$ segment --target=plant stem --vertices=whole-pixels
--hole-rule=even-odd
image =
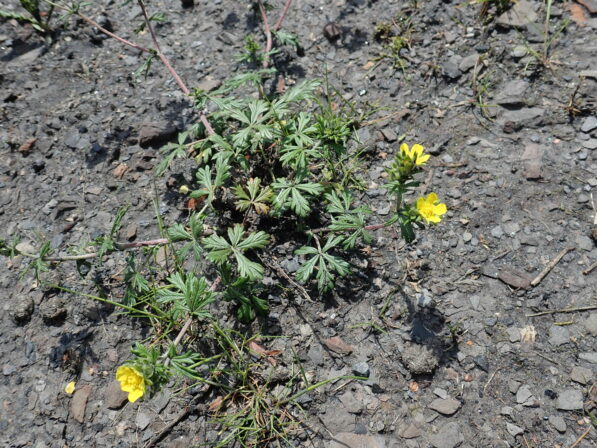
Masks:
[[[164,245],[169,243],[169,239],[163,238],[159,239],[127,243],[121,242],[115,242],[115,248],[120,251],[122,251],[134,248]],[[98,252],[90,252],[92,253],[73,255],[69,255],[58,257],[43,257],[42,260],[49,262],[56,262],[80,260],[89,259],[97,257]],[[22,255],[31,258],[39,258],[39,254],[33,254],[22,252],[18,252]]]
[[[89,17],[83,14],[76,10],[75,14],[80,18],[86,22],[93,26],[103,33],[130,47],[143,52],[150,53],[152,52],[150,50],[135,43],[121,37],[111,32],[100,25]],[[71,8],[48,0],[43,0],[47,3],[53,7],[53,8],[57,8],[67,12],[72,12]]]
[[[145,22],[147,27],[150,32],[152,40],[156,48],[157,55],[163,63],[172,76],[179,87],[186,95],[190,95],[190,91],[186,85],[179,76],[173,68],[168,59],[163,53],[161,49],[154,30],[152,26],[143,0],[136,0],[141,9],[144,17]]]
[[[385,227],[389,225],[388,223],[381,223],[379,224],[375,224],[364,226],[363,225],[363,230],[372,231]],[[323,227],[325,228],[319,228],[310,230],[309,232],[314,233],[330,232],[335,231],[340,231],[338,230],[332,229],[328,227]],[[342,230],[346,230],[357,229],[361,227],[359,226],[354,226],[352,227],[347,227]]]
[[[262,64],[263,68],[266,69],[269,64],[269,54],[272,48],[273,43],[272,36],[265,8],[262,0],[258,0],[259,9],[261,14],[261,16],[264,26],[264,32],[266,36],[266,46],[264,54],[264,58]]]
[[[284,20],[287,14],[292,2],[292,0],[287,0],[281,15],[276,23],[273,28],[273,31],[278,31],[281,27]]]
[[[189,316],[173,342],[173,346],[176,347],[180,342],[188,330],[193,321],[193,316]],[[217,289],[221,281],[221,277],[217,277],[211,285],[209,291],[213,292]],[[170,361],[170,358],[166,358],[165,365],[168,365]]]

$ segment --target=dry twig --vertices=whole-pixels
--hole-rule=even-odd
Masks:
[[[548,275],[548,274],[566,254],[575,249],[570,247],[564,249],[550,262],[546,266],[540,274],[534,279],[530,283],[533,287],[538,285],[542,281],[544,277]]]

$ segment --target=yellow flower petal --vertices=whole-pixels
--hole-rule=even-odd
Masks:
[[[75,381],[70,381],[66,386],[64,390],[68,395],[70,395],[74,392],[76,383]]]
[[[436,203],[439,202],[439,198],[437,194],[435,193],[430,193],[425,200],[428,202],[432,203]]]
[[[138,400],[139,398],[143,396],[144,392],[144,390],[142,390],[138,389],[138,390],[131,391],[128,395],[128,398],[129,402],[134,402]]]
[[[408,145],[406,143],[402,143],[404,144],[401,144],[400,149],[401,153],[405,154],[405,155],[409,156],[409,152],[410,153]]]
[[[424,197],[419,198],[416,203],[416,208],[420,216],[428,223],[440,223],[443,214],[447,213],[447,208],[445,204],[439,202],[438,196],[434,193],[430,193],[426,198]]]
[[[129,402],[134,402],[145,394],[146,387],[144,375],[134,368],[127,366],[122,366],[117,369],[116,375],[116,379],[120,382],[121,390],[129,393],[128,398]]]

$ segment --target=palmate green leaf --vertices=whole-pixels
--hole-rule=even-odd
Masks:
[[[190,195],[192,198],[196,198],[204,196],[207,196],[207,202],[210,203],[215,199],[215,195],[218,188],[222,187],[230,176],[230,166],[227,159],[223,160],[217,160],[215,168],[215,177],[213,173],[212,167],[207,165],[199,169],[196,173],[196,177],[199,183],[203,187],[202,189],[193,191]]]
[[[299,175],[294,179],[290,180],[286,178],[278,178],[272,183],[272,188],[278,191],[273,203],[274,207],[277,211],[282,212],[290,207],[298,216],[305,216],[309,214],[310,210],[308,198],[319,195],[323,190],[323,186],[318,183],[308,182],[300,183],[304,180],[305,174]]]
[[[182,224],[175,224],[175,225],[167,229],[166,234],[171,242],[176,242],[181,241],[192,240],[193,236],[188,232],[187,232]]]
[[[329,237],[324,246],[320,249],[308,246],[304,246],[294,252],[298,255],[314,255],[304,263],[297,271],[295,275],[298,280],[304,283],[308,281],[314,274],[317,282],[319,291],[323,293],[328,291],[333,288],[336,275],[345,276],[350,272],[348,263],[341,258],[327,252],[341,244],[343,240],[342,236]]]
[[[209,288],[206,280],[202,277],[198,277],[193,273],[188,273],[184,277],[179,271],[168,277],[169,286],[158,291],[157,299],[158,303],[171,304],[172,319],[178,319],[187,315],[191,315],[201,318],[206,318],[211,315],[206,309],[207,305],[215,300],[215,295]]]
[[[248,259],[243,253],[247,250],[264,248],[269,242],[269,237],[266,233],[262,231],[250,233],[244,239],[245,231],[242,225],[237,224],[227,230],[228,240],[221,236],[216,235],[212,235],[203,240],[204,246],[210,250],[207,255],[208,259],[216,263],[221,265],[227,262],[232,254],[236,262],[238,271],[241,277],[246,277],[251,280],[258,280],[263,277],[264,269],[261,265]]]
[[[237,199],[235,202],[236,208],[241,211],[245,211],[252,207],[253,207],[258,214],[267,214],[269,211],[269,207],[268,203],[272,201],[274,194],[271,188],[268,186],[260,188],[261,179],[257,178],[251,178],[247,183],[247,191],[244,190],[242,186],[238,185],[234,187],[234,194]]]
[[[296,85],[289,89],[281,96],[272,102],[272,108],[279,117],[284,116],[290,112],[290,105],[293,103],[297,103],[309,99],[313,99],[315,90],[321,85],[321,82],[317,80],[306,80]]]

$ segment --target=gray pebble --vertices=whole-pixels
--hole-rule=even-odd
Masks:
[[[561,326],[553,325],[549,330],[549,339],[548,341],[551,345],[558,346],[568,343],[570,340],[569,330],[566,328]]]
[[[558,432],[563,433],[567,430],[567,426],[564,420],[561,416],[550,416],[549,418],[549,422]]]
[[[581,126],[581,131],[587,133],[597,128],[597,118],[594,116],[590,116],[585,118]]]
[[[513,436],[514,437],[516,436],[524,433],[524,429],[511,423],[507,422],[506,424],[506,428],[509,434]]]
[[[352,370],[355,375],[369,378],[370,370],[369,365],[365,362],[358,362],[352,366]]]
[[[556,406],[558,410],[583,410],[583,395],[582,391],[575,389],[566,389],[559,394]]]

